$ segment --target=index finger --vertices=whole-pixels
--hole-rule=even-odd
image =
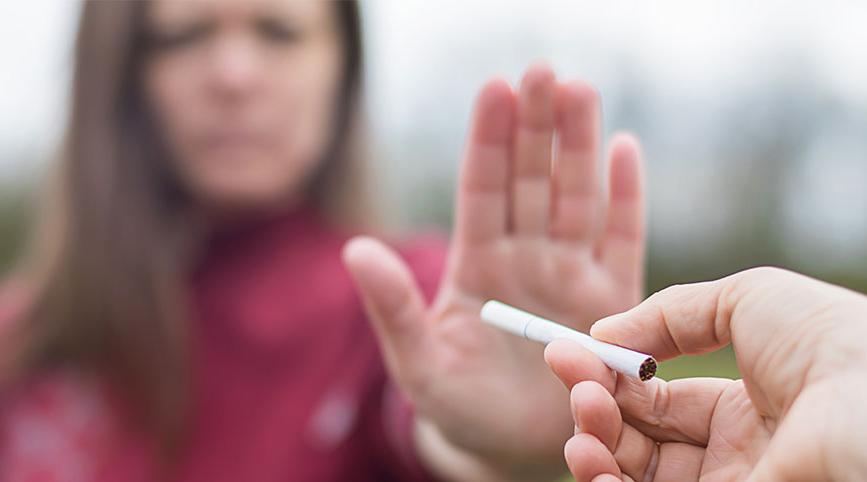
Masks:
[[[501,79],[492,79],[482,89],[477,100],[464,161],[461,166],[456,215],[456,230],[459,238],[467,242],[484,242],[506,234],[508,219],[509,164],[515,103],[514,93],[508,83]]]

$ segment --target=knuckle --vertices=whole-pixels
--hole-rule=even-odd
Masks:
[[[667,383],[661,382],[656,384],[653,394],[652,405],[649,422],[653,425],[659,427],[663,426],[670,409],[671,401],[671,395]]]

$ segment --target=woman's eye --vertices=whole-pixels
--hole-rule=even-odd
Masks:
[[[212,29],[210,25],[206,24],[200,24],[174,30],[154,31],[150,33],[148,43],[150,48],[155,51],[162,52],[177,50],[194,44],[206,38]]]
[[[302,31],[296,27],[274,19],[260,19],[256,25],[256,29],[259,35],[265,40],[276,43],[291,43],[296,42],[302,38]]]

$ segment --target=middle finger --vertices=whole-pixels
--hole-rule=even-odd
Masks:
[[[521,235],[541,236],[547,234],[549,224],[551,188],[550,184],[552,145],[556,120],[554,101],[556,86],[555,75],[549,66],[541,64],[529,68],[522,80],[518,96],[517,119],[515,136],[514,155],[512,210],[512,226],[515,233]]]

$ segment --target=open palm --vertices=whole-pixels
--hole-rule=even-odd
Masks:
[[[643,203],[638,147],[630,136],[617,136],[611,144],[607,161],[609,188],[603,191],[599,181],[600,122],[599,103],[595,90],[582,82],[558,83],[549,67],[540,64],[527,71],[516,94],[505,81],[493,80],[482,89],[477,102],[459,182],[455,227],[444,277],[434,303],[427,307],[406,265],[386,246],[369,238],[357,238],[348,244],[344,254],[381,341],[389,370],[415,404],[421,421],[461,454],[497,463],[508,461],[517,467],[558,467],[571,418],[563,389],[543,363],[541,347],[483,325],[478,312],[487,299],[498,299],[586,330],[594,320],[637,304],[641,296],[643,253]]]

